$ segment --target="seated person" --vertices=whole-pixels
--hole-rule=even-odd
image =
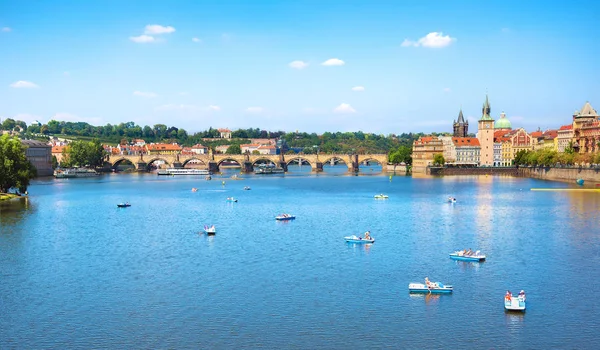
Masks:
[[[507,290],[505,297],[506,300],[509,301],[510,301],[512,297],[512,293],[511,292]]]
[[[364,239],[369,240],[371,239],[370,232],[371,231],[367,231],[366,230]]]

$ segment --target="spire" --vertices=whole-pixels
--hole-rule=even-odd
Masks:
[[[491,117],[491,109],[487,93],[486,94],[486,99],[483,105],[482,110],[482,116],[481,120],[493,120]]]
[[[459,114],[457,122],[459,123],[463,123],[465,122],[464,119],[462,109],[461,107]]]

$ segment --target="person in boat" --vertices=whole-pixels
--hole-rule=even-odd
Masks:
[[[466,254],[464,255],[469,256],[473,255],[473,252],[471,248],[469,248],[469,249],[466,253]]]
[[[364,235],[364,239],[367,240],[371,240],[370,231],[366,231]]]
[[[505,299],[508,301],[510,301],[512,297],[512,294],[508,289],[505,296]]]
[[[525,294],[524,290],[521,290],[519,294],[518,295],[519,299],[525,299]]]

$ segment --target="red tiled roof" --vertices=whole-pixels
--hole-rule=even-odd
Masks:
[[[198,149],[207,148],[207,147],[200,144],[197,144],[191,147],[193,149]]]
[[[52,153],[57,153],[62,154],[63,151],[66,146],[53,146],[51,152]]]
[[[152,144],[148,145],[145,146],[147,146],[149,151],[180,151],[181,147],[179,145],[169,144]]]
[[[457,146],[480,146],[480,143],[478,139],[473,137],[452,137],[452,140],[456,147]]]
[[[542,137],[543,133],[540,131],[536,131],[534,132],[533,132],[529,135],[531,135],[531,137],[537,138]]]
[[[572,124],[567,125],[561,126],[559,130],[572,130]]]
[[[557,137],[558,135],[558,131],[556,130],[548,130],[544,132],[543,135],[545,139],[553,139]]]
[[[221,128],[223,129],[218,129],[218,132],[230,132],[232,131],[226,128]]]

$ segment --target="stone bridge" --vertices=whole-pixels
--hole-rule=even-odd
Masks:
[[[140,155],[111,155],[106,159],[105,167],[115,168],[124,161],[132,162],[138,171],[146,171],[150,165],[158,161],[162,161],[169,167],[181,168],[185,167],[191,160],[214,173],[218,173],[223,162],[228,162],[236,163],[241,167],[243,172],[249,173],[254,171],[255,164],[261,162],[271,162],[282,168],[287,172],[288,164],[301,161],[309,164],[312,172],[322,172],[324,164],[336,164],[343,162],[348,168],[348,172],[358,172],[360,164],[367,162],[376,162],[384,166],[388,163],[388,154],[324,154],[312,155],[304,154],[282,155],[260,155],[244,154],[240,155],[220,154],[210,154],[187,155],[175,154],[153,155],[146,154]]]

